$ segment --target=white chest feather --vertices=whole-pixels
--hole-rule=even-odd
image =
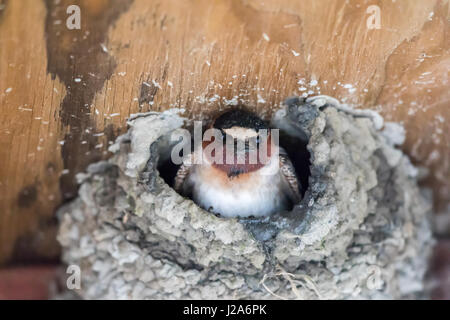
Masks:
[[[263,174],[260,170],[230,178],[224,173],[217,173],[218,169],[207,166],[195,166],[187,179],[185,186],[191,190],[193,199],[198,205],[215,213],[219,213],[225,217],[267,216],[275,212],[286,209],[289,204],[289,201],[283,191],[282,185],[283,181],[278,170],[275,174]]]

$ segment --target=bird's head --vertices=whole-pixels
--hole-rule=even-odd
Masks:
[[[253,113],[240,108],[228,111],[217,117],[213,122],[211,128],[219,130],[222,141],[222,155],[213,159],[210,161],[214,167],[226,172],[229,177],[234,177],[244,173],[255,171],[267,164],[266,159],[270,158],[271,150],[271,134],[268,123]],[[211,142],[203,143],[204,150]],[[214,150],[211,155],[214,157],[217,150]],[[216,161],[221,158],[223,161]],[[263,157],[260,155],[264,152]]]

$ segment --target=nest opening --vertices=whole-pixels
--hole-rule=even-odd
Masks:
[[[310,165],[310,154],[307,147],[308,141],[304,139],[290,135],[285,131],[277,126],[272,126],[272,129],[280,129],[279,140],[279,144],[287,153],[294,167],[300,186],[300,192],[303,199],[307,190],[309,187],[309,179],[311,172]],[[158,147],[157,149],[159,154],[157,162],[157,169],[159,176],[163,179],[166,184],[172,188],[174,187],[174,181],[180,165],[173,162],[171,158],[171,154],[174,144],[167,148]],[[188,130],[193,138],[193,126],[189,124],[182,128]],[[210,122],[208,119],[202,129],[202,137]],[[298,203],[292,203],[288,210],[288,211],[292,211],[294,207]],[[162,140],[167,141],[170,136],[170,132]],[[192,138],[191,142],[191,146],[194,146],[194,142]],[[182,158],[184,155],[181,150],[180,155]],[[186,198],[193,200],[188,195]],[[262,219],[260,217],[255,219]],[[278,214],[279,212],[273,214]]]

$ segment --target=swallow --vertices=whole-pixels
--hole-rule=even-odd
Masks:
[[[285,150],[272,142],[272,131],[267,123],[255,114],[244,109],[237,108],[222,114],[213,120],[209,128],[217,130],[220,134],[219,138],[213,137],[219,147],[212,152],[206,152],[212,141],[203,141],[199,146],[195,148],[178,169],[174,182],[174,189],[182,195],[190,198],[202,208],[220,216],[229,218],[236,217],[259,217],[268,216],[284,210],[288,210],[301,200],[301,186],[293,166]],[[203,161],[199,163],[192,161],[196,148],[200,148],[199,153]],[[265,153],[265,158],[260,154],[263,149]]]

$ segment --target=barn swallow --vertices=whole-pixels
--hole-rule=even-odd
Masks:
[[[213,120],[210,129],[218,130],[220,135],[218,143],[219,148],[210,153],[205,152],[211,142],[203,141],[199,146],[203,161],[199,163],[191,161],[183,161],[177,172],[174,183],[174,189],[181,194],[190,198],[198,205],[204,209],[224,217],[257,217],[268,216],[276,212],[287,210],[301,200],[301,187],[294,168],[287,154],[284,149],[272,141],[273,132],[267,123],[255,114],[241,108],[237,108],[222,114]],[[260,155],[261,150],[265,151],[266,157]],[[231,156],[227,159],[226,152],[230,152]]]

